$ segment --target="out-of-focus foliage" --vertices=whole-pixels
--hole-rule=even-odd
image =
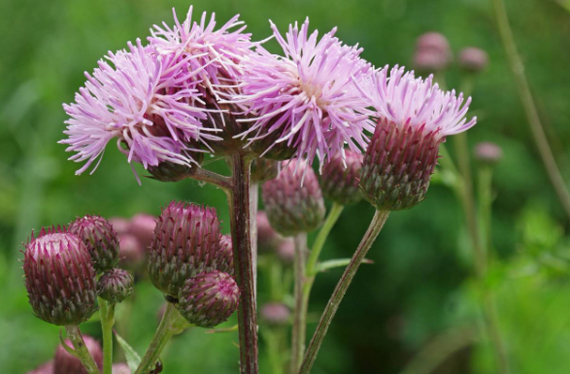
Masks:
[[[171,185],[144,178],[140,187],[122,155],[111,144],[98,170],[92,175],[74,176],[77,165],[66,160],[65,147],[56,143],[62,136],[64,114],[60,103],[69,102],[84,80],[83,71],[91,71],[107,51],[124,48],[128,40],[147,37],[150,25],[164,21],[172,24],[171,6],[183,17],[190,3],[186,1],[116,0],[81,1],[67,0],[6,0],[0,8],[0,226],[0,372],[22,373],[51,358],[58,340],[58,329],[35,318],[27,302],[21,275],[19,250],[31,231],[45,225],[64,224],[82,214],[129,217],[139,212],[155,214],[172,199],[185,199],[218,207],[226,233],[230,227],[224,193],[189,180]],[[350,44],[358,43],[365,48],[364,57],[378,66],[410,63],[416,37],[427,30],[447,34],[454,52],[471,45],[487,50],[491,64],[476,82],[472,110],[481,120],[469,134],[470,145],[486,139],[501,145],[505,157],[496,168],[493,228],[495,253],[489,285],[495,291],[501,321],[515,373],[566,374],[570,363],[570,283],[568,222],[547,179],[531,137],[495,27],[490,1],[484,0],[286,0],[201,0],[193,2],[197,11],[215,12],[220,23],[239,12],[258,41],[269,35],[268,18],[282,28],[309,15],[312,26],[324,32],[338,25],[338,36]],[[434,183],[425,202],[412,210],[393,214],[369,256],[376,264],[363,267],[343,302],[313,373],[398,373],[417,351],[439,334],[467,325],[477,325],[479,295],[472,283],[472,261],[463,227],[461,211],[451,191],[442,184]],[[570,98],[570,13],[565,11],[566,1],[506,0],[514,32],[538,106],[563,174],[569,181]],[[209,334],[197,329],[176,338],[163,356],[167,373],[236,373],[238,360],[237,333]],[[148,281],[139,282],[131,304],[120,305],[117,314],[125,322],[116,328],[142,354],[158,322],[157,313],[164,300]],[[364,202],[346,209],[332,233],[324,253],[325,259],[351,256],[373,213],[373,208]],[[495,373],[494,355],[483,332],[473,345],[452,356],[438,369],[439,373]],[[309,313],[315,322],[341,272],[335,268],[317,278]],[[461,87],[461,73],[454,67],[447,76],[448,87]],[[84,331],[100,338],[98,320],[85,324]],[[262,373],[268,372],[262,348]],[[219,162],[210,166],[224,172]]]

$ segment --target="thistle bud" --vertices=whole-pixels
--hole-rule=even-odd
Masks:
[[[262,193],[267,215],[272,226],[281,234],[287,236],[293,236],[303,232],[309,232],[318,228],[324,219],[325,211],[324,202],[317,178],[311,167],[304,161],[292,158],[285,166],[277,178],[264,183]]]
[[[483,71],[487,66],[489,62],[489,58],[487,52],[481,49],[474,47],[468,47],[463,49],[460,53],[459,58],[459,64],[461,68],[468,72],[473,73],[477,73]]]
[[[414,65],[417,70],[424,72],[439,72],[444,70],[448,67],[452,60],[452,52],[447,38],[442,34],[435,32],[429,32],[420,36],[417,40],[416,45],[416,49],[414,57]]]
[[[349,205],[357,203],[363,198],[358,186],[359,182],[360,170],[362,165],[363,155],[350,150],[345,150],[345,159],[339,154],[331,158],[328,163],[324,166],[321,178],[321,186],[324,196],[330,200],[342,205]]]
[[[253,161],[252,166],[252,170],[251,177],[253,182],[261,183],[276,178],[278,173],[278,162],[267,158],[262,157],[258,157]]]
[[[97,289],[98,295],[103,299],[111,303],[120,303],[129,296],[130,296],[133,290],[133,278],[130,273],[123,269],[115,268],[104,273],[97,282]]]
[[[219,256],[223,259],[219,262],[226,264],[228,268],[227,272],[233,275],[233,248],[231,236],[227,235],[222,235],[220,239],[220,251]]]
[[[133,216],[130,222],[129,227],[129,232],[137,238],[141,244],[145,251],[151,243],[154,237],[154,231],[156,227],[157,221],[157,217],[147,214],[138,214]]]
[[[93,265],[99,273],[114,267],[118,260],[119,250],[119,241],[113,226],[105,218],[98,216],[92,216],[88,215],[77,219],[69,225],[69,231],[82,239],[90,254],[93,261]]]
[[[96,309],[96,302],[95,273],[89,253],[82,241],[76,236],[59,229],[52,228],[47,231],[43,228],[37,238],[32,237],[31,241],[27,244],[24,256],[24,267],[25,281],[30,303],[36,316],[44,321],[57,325],[78,325],[90,318]]]
[[[53,373],[62,374],[87,374],[87,372],[80,360],[66,351],[63,346],[59,345],[56,351],[54,362],[54,369]],[[97,366],[102,370],[103,364],[103,353],[99,342],[89,336],[84,335],[83,338],[87,349],[92,356]],[[69,339],[64,342],[68,347],[74,349],[73,345]]]
[[[293,238],[282,238],[279,242],[275,249],[277,257],[284,265],[289,265],[293,264],[295,256],[295,246]]]
[[[500,161],[503,155],[501,147],[493,143],[489,142],[480,142],[475,147],[475,156],[476,160],[483,164],[490,165],[494,165]]]
[[[137,269],[144,259],[145,254],[142,245],[138,239],[134,235],[128,234],[119,234],[119,243],[120,249],[119,253],[120,263],[119,261],[120,266],[129,269]]]
[[[397,210],[408,209],[416,205],[424,199],[428,189],[431,176],[437,163],[439,145],[441,140],[434,131],[425,131],[424,127],[399,126],[386,120],[380,120],[364,157],[360,180],[360,187],[366,199],[379,210]]]
[[[181,202],[173,202],[165,208],[160,216],[155,229],[154,239],[149,249],[148,258],[148,267],[149,275],[154,285],[164,293],[176,298],[185,281],[201,273],[216,270],[232,273],[233,269],[233,264],[227,250],[222,246],[220,228],[215,209]]]
[[[227,320],[238,307],[240,292],[236,282],[229,274],[217,271],[211,271],[213,272],[203,273],[186,281],[180,295],[180,299],[177,307],[184,318],[189,322],[200,327],[213,327]]]
[[[261,309],[260,316],[261,316],[261,320],[272,326],[281,326],[287,324],[289,321],[291,313],[289,309],[285,304],[278,302],[273,302],[264,305]]]
[[[258,246],[260,253],[266,253],[273,252],[278,244],[283,239],[271,226],[267,214],[263,211],[258,211],[256,221],[257,219],[257,238]]]

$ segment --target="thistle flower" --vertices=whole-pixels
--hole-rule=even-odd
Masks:
[[[96,309],[95,271],[88,250],[78,237],[59,228],[52,228],[47,230],[42,229],[37,237],[33,235],[25,250],[24,257],[24,269],[26,288],[28,293],[29,301],[36,316],[44,321],[57,325],[77,325],[89,319]]]
[[[363,155],[346,149],[345,155],[336,154],[324,167],[321,177],[321,188],[325,197],[341,205],[349,205],[357,203],[362,199],[362,195],[359,189],[359,182],[360,170],[362,165]]]
[[[87,372],[80,360],[66,351],[63,346],[59,345],[55,354],[53,373],[62,374],[87,374]],[[83,338],[87,349],[92,356],[99,369],[102,369],[103,365],[103,354],[100,343],[90,336],[84,335]],[[64,342],[69,347],[73,349],[72,342],[68,339]]]
[[[232,255],[222,245],[222,236],[220,232],[220,226],[215,209],[181,202],[171,202],[162,212],[156,225],[154,239],[149,249],[148,258],[148,267],[149,275],[154,285],[164,293],[177,298],[180,290],[186,280],[203,272],[209,272],[215,270],[232,273],[233,269]]]
[[[111,303],[119,303],[132,294],[134,279],[128,271],[119,268],[115,268],[104,273],[99,279],[97,285],[97,294],[103,299]]]
[[[358,80],[370,69],[370,65],[360,58],[361,48],[345,46],[335,35],[336,28],[325,34],[319,41],[317,30],[309,35],[309,23],[308,18],[299,28],[297,24],[290,26],[284,38],[272,22],[273,36],[283,50],[284,56],[273,55],[261,46],[257,46],[256,52],[243,61],[242,93],[230,101],[235,104],[247,104],[249,108],[246,113],[250,118],[238,119],[242,123],[252,123],[249,129],[241,134],[242,139],[248,137],[253,148],[266,157],[274,159],[305,158],[311,163],[317,156],[322,163],[346,145],[356,152],[367,145],[366,131],[373,131],[373,126],[368,117],[367,104],[356,88],[353,80]]]
[[[424,199],[432,174],[437,162],[439,145],[448,136],[463,132],[475,125],[476,117],[467,122],[465,116],[472,99],[464,100],[462,94],[456,96],[455,91],[447,92],[441,91],[437,84],[432,84],[432,76],[427,79],[415,78],[413,72],[404,73],[404,68],[393,67],[388,78],[388,68],[386,67],[374,74],[363,94],[368,96],[377,112],[378,122],[375,132],[365,155],[361,172],[360,186],[365,198],[379,210],[398,210],[412,207]]]
[[[322,223],[325,213],[324,202],[317,178],[314,172],[305,160],[292,159],[288,162],[277,178],[264,183],[262,190],[262,196],[268,218],[272,226],[276,231],[285,236],[294,236],[302,232],[309,232],[314,230]]]
[[[89,215],[77,219],[70,224],[68,230],[82,239],[91,256],[95,269],[100,272],[110,269],[117,263],[119,252],[119,240],[111,224],[104,218],[100,216]]]
[[[75,173],[80,174],[86,170],[98,159],[97,166],[107,144],[111,139],[116,138],[119,150],[128,156],[128,162],[136,161],[142,164],[146,170],[163,162],[188,166],[196,163],[191,153],[197,149],[192,144],[198,141],[217,138],[203,129],[200,121],[207,117],[203,110],[194,104],[200,102],[200,95],[197,88],[182,82],[191,81],[196,72],[185,68],[189,58],[181,58],[175,55],[160,55],[154,52],[152,48],[142,46],[138,39],[136,45],[128,44],[129,49],[107,54],[106,60],[100,60],[92,75],[86,72],[87,81],[75,96],[75,102],[71,104],[64,104],[65,111],[71,118],[65,122],[68,126],[64,133],[69,137],[59,142],[70,146],[66,150],[77,153],[69,158],[78,162],[86,161],[85,165]]]
[[[180,299],[177,307],[183,317],[189,322],[200,327],[213,327],[227,320],[238,307],[240,292],[236,282],[229,274],[217,271],[203,273],[187,280],[181,292]]]
[[[274,326],[281,326],[287,324],[291,315],[289,308],[285,304],[278,302],[273,302],[263,305],[260,312],[261,319],[269,325]]]

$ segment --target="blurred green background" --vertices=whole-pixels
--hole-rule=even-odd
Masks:
[[[174,184],[146,180],[139,186],[123,156],[111,144],[98,170],[92,175],[74,176],[78,165],[66,160],[65,146],[55,143],[62,138],[65,116],[60,104],[71,101],[84,80],[83,71],[91,71],[106,51],[124,48],[128,40],[147,37],[149,26],[164,21],[172,25],[172,6],[182,18],[192,3],[197,12],[215,12],[220,24],[239,12],[257,41],[269,35],[268,19],[272,19],[283,31],[288,23],[310,17],[311,26],[324,32],[338,25],[338,36],[349,44],[359,43],[365,50],[363,56],[376,65],[410,64],[416,37],[429,30],[445,33],[455,53],[465,46],[477,46],[489,52],[491,64],[476,82],[471,113],[480,117],[479,124],[468,133],[471,146],[480,141],[492,141],[503,147],[504,159],[495,169],[493,230],[496,255],[489,280],[498,297],[499,317],[515,373],[567,374],[570,366],[570,283],[568,221],[548,181],[534,145],[498,36],[489,0],[240,0],[178,1],[125,0],[71,1],[5,0],[0,7],[0,239],[0,373],[23,373],[51,358],[58,341],[58,329],[35,318],[27,302],[21,271],[21,243],[29,237],[32,228],[66,223],[83,213],[129,217],[141,211],[156,215],[171,199],[184,199],[217,207],[226,231],[230,228],[224,193],[189,180]],[[369,256],[376,263],[362,268],[339,311],[313,373],[400,373],[417,352],[429,344],[436,346],[436,352],[453,351],[433,373],[497,373],[494,357],[479,323],[478,295],[472,281],[472,262],[459,205],[450,189],[434,182],[425,202],[412,210],[393,214]],[[512,26],[546,130],[566,181],[570,181],[569,151],[570,137],[570,18],[568,2],[548,0],[506,0]],[[198,329],[177,338],[163,356],[166,373],[237,373],[237,334],[207,334]],[[159,292],[143,280],[136,288],[134,301],[136,313],[129,319],[129,341],[142,354],[158,322],[155,315],[163,300]],[[327,244],[324,258],[349,257],[373,214],[373,208],[364,202],[345,210]],[[335,269],[317,278],[309,311],[316,321],[342,271]],[[447,77],[449,87],[460,87],[462,75],[453,67]],[[96,320],[85,324],[85,332],[100,337]],[[268,372],[262,347],[262,373]]]

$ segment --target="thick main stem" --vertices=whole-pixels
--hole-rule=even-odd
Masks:
[[[299,368],[304,354],[306,340],[306,327],[307,305],[304,301],[304,295],[303,291],[305,283],[305,269],[307,249],[307,237],[306,233],[301,233],[294,237],[295,247],[294,272],[295,276],[294,296],[295,302],[294,309],[292,335],[292,347],[290,369],[290,374],[296,374]]]
[[[240,354],[240,369],[242,374],[258,374],[258,352],[257,319],[255,296],[254,274],[250,232],[250,193],[251,161],[247,156],[237,152],[231,158],[230,162],[232,170],[232,188],[229,194],[230,215],[235,272],[235,277],[241,292],[238,314]]]
[[[338,283],[322,315],[316,330],[310,343],[299,373],[306,374],[310,372],[329,327],[343,298],[351,283],[358,269],[375,240],[382,229],[389,215],[390,211],[385,211],[377,210],[367,230],[347,267]]]
[[[256,300],[257,290],[257,272],[258,254],[257,231],[257,216],[259,200],[259,184],[252,181],[250,185],[250,205],[249,203],[250,211],[250,235],[252,258],[253,266],[254,296],[254,300]]]
[[[561,174],[549,144],[534,102],[531,92],[524,70],[524,65],[517,49],[512,30],[511,30],[505,5],[503,0],[493,0],[497,22],[502,41],[515,79],[516,86],[530,126],[531,130],[544,165],[553,186],[569,218],[570,218],[570,195]]]
[[[112,374],[113,354],[113,341],[112,332],[115,321],[114,313],[115,309],[115,304],[109,304],[103,299],[99,298],[99,310],[101,322],[103,341],[103,356],[104,354],[103,374]]]
[[[88,374],[100,374],[99,368],[97,366],[93,358],[89,352],[84,341],[80,330],[78,326],[74,325],[65,326],[67,334],[73,345],[74,349],[74,354],[82,363]]]
[[[164,348],[168,342],[173,336],[182,332],[188,327],[190,326],[178,312],[172,303],[168,302],[167,306],[160,323],[144,356],[135,373],[136,374],[148,374],[154,369],[157,361]]]

